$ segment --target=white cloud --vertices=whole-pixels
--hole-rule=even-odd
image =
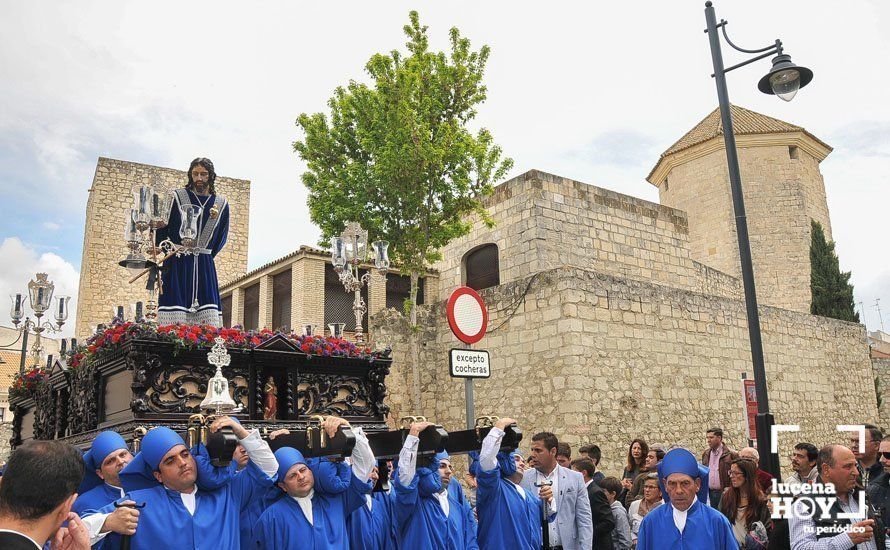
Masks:
[[[40,254],[33,248],[28,246],[16,237],[7,237],[0,244],[0,256],[3,260],[0,264],[0,296],[6,304],[0,310],[0,325],[12,326],[10,314],[11,304],[8,297],[17,293],[27,294],[27,284],[39,272],[48,274],[48,278],[55,284],[54,296],[70,296],[69,308],[70,314],[61,333],[49,334],[53,337],[72,337],[74,332],[79,277],[79,273],[74,266],[53,252]],[[33,312],[26,308],[27,313],[33,320]],[[52,321],[52,316],[48,314],[43,319]]]
[[[58,230],[61,226],[57,223],[49,221],[47,221],[42,224],[43,228],[47,229],[48,230],[54,231]]]
[[[448,29],[454,25],[477,46],[492,47],[485,78],[489,96],[475,123],[488,128],[515,164],[511,177],[536,168],[654,201],[658,192],[643,180],[662,152],[717,105],[701,0],[640,0],[630,12],[623,3],[565,2],[550,5],[524,0],[497,2],[359,2],[319,3],[271,1],[250,6],[229,0],[183,2],[119,2],[110,10],[106,2],[83,0],[45,10],[39,2],[9,2],[0,24],[0,179],[0,196],[16,206],[0,222],[0,235],[17,235],[26,242],[40,242],[77,264],[88,189],[99,155],[183,169],[196,155],[212,157],[221,175],[251,179],[250,268],[317,241],[318,229],[309,221],[306,193],[298,177],[306,168],[290,146],[299,135],[293,121],[299,113],[324,111],[335,86],[366,78],[363,67],[373,53],[404,48],[403,28],[409,9],[418,9],[434,49],[448,48]],[[757,92],[755,82],[769,68],[768,59],[729,73],[730,97],[734,103],[803,126],[836,148],[822,166],[840,259],[867,303],[875,293],[890,297],[890,284],[881,284],[890,192],[881,177],[890,171],[890,104],[885,97],[890,75],[878,69],[890,55],[890,3],[883,0],[842,4],[828,0],[719,2],[718,16],[729,20],[728,35],[740,46],[754,49],[780,37],[794,60],[815,70],[815,81],[789,104]],[[49,236],[26,233],[27,219],[50,219],[62,226]],[[727,66],[747,58],[725,47]],[[858,55],[836,45],[855,42]],[[862,83],[851,81],[851,75],[869,75]]]

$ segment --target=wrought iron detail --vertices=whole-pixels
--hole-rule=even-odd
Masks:
[[[99,411],[101,378],[94,365],[84,365],[75,370],[71,382],[71,392],[68,401],[68,430],[72,434],[95,429],[99,422]]]
[[[390,362],[375,362],[370,370],[368,375],[371,403],[377,415],[385,419],[390,411],[390,407],[384,403],[387,395],[387,390],[385,382],[387,376],[390,372]]]
[[[56,418],[56,409],[55,396],[51,383],[45,382],[38,385],[36,390],[35,399],[34,439],[38,439],[42,440],[55,438]]]
[[[135,396],[130,406],[137,412],[164,413],[200,413],[200,401],[205,397],[209,379],[214,375],[216,367],[208,365],[162,365],[159,360],[151,365],[146,363],[143,368],[138,369],[134,378],[134,390],[141,390]],[[231,368],[223,368],[223,374],[234,389],[233,399],[246,407],[249,388],[246,374]]]
[[[55,414],[56,418],[55,429],[55,433],[57,437],[64,437],[67,433],[69,421],[68,409],[69,405],[69,391],[68,387],[63,389],[59,390],[56,396],[56,410]]]
[[[370,394],[367,380],[361,377],[349,377],[332,374],[309,374],[300,376],[296,391],[297,405],[297,415],[326,414],[335,414],[339,416],[370,416],[373,412],[373,403]]]

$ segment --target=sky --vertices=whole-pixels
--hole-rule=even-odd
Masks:
[[[690,0],[619,2],[431,1],[260,2],[87,1],[30,2],[0,0],[0,297],[23,290],[34,272],[48,270],[60,293],[76,296],[88,188],[99,156],[183,169],[198,155],[212,158],[219,174],[252,180],[248,267],[253,268],[318,239],[319,230],[309,221],[305,190],[299,180],[305,166],[291,147],[300,136],[293,120],[301,113],[323,112],[335,86],[366,79],[364,65],[373,53],[405,48],[402,30],[411,9],[418,10],[435,49],[447,49],[448,30],[455,25],[476,46],[492,47],[485,78],[489,95],[474,124],[488,128],[515,164],[509,178],[535,168],[657,202],[657,190],[644,180],[659,154],[717,106],[704,19],[704,2]],[[766,0],[717,0],[717,17],[728,19],[727,33],[736,45],[754,50],[781,38],[793,60],[814,70],[815,80],[790,103],[757,92],[756,82],[769,68],[768,59],[729,73],[729,94],[734,103],[802,126],[835,148],[821,165],[841,268],[849,271],[869,330],[881,328],[874,301],[882,298],[886,327],[890,332],[890,266],[887,261],[890,155],[890,76],[882,70],[890,56],[890,3],[884,1]],[[746,58],[723,47],[727,67]],[[8,307],[2,307],[0,324],[9,324]]]

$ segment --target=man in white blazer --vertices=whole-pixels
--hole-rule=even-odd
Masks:
[[[535,461],[535,468],[528,470],[524,473],[522,484],[523,488],[548,500],[555,499],[556,516],[548,525],[550,549],[555,550],[588,550],[592,547],[593,537],[592,518],[590,504],[582,474],[558,465],[556,458],[558,438],[550,432],[542,432],[533,435],[531,445],[531,453]]]

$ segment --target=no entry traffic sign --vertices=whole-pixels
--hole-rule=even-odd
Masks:
[[[474,344],[482,339],[487,329],[488,321],[488,313],[483,301],[476,291],[466,286],[461,286],[454,290],[448,300],[446,310],[448,320],[451,330],[458,339],[467,344]]]

